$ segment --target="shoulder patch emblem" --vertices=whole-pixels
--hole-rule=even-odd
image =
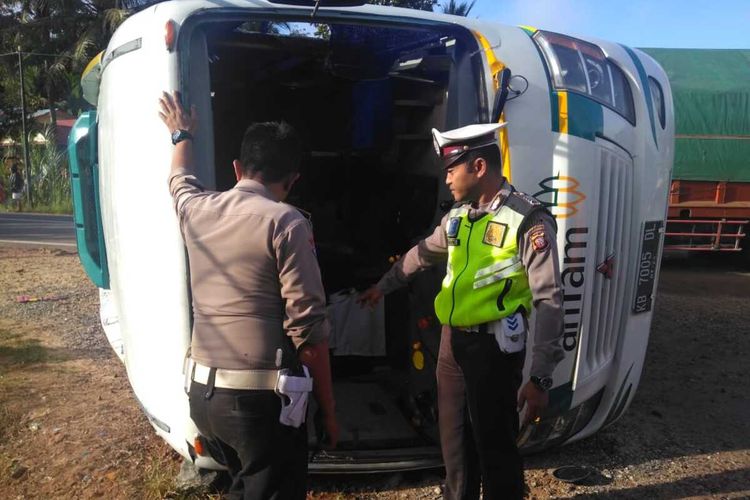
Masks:
[[[538,224],[531,229],[529,238],[531,242],[533,248],[536,252],[540,253],[546,250],[549,246],[549,241],[545,233],[544,224]]]
[[[508,226],[502,223],[493,221],[489,221],[487,224],[483,239],[483,243],[497,247],[503,247],[505,237],[507,233]]]
[[[457,235],[459,230],[461,218],[459,217],[453,217],[449,219],[447,226],[446,233],[448,238],[455,238]]]

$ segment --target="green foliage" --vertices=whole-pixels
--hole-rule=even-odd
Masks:
[[[81,71],[93,55],[104,49],[112,33],[124,20],[128,15],[127,11],[119,7],[120,0],[0,0],[0,27],[4,28],[0,35],[0,53],[15,51],[20,46],[22,51],[58,55],[57,59],[40,56],[30,64],[42,64],[46,62],[52,73],[48,76],[63,83],[56,72],[64,68],[70,71]],[[51,68],[56,64],[63,65],[58,68]]]
[[[111,35],[130,13],[122,7],[122,0],[0,0],[0,139],[11,137],[19,144],[22,136],[18,50],[23,53],[24,79],[28,134],[31,138],[37,133],[33,130],[37,125],[28,117],[39,109],[64,109],[75,115],[89,106],[81,98],[80,77],[83,70],[93,56],[105,49]],[[69,183],[65,153],[56,149],[53,130],[47,130],[42,133],[51,139],[43,146],[30,145],[31,190],[35,209],[49,211],[70,211]],[[21,166],[24,173],[22,151],[17,147],[10,151],[0,151],[5,158],[12,156]]]
[[[26,179],[26,171],[23,167],[23,155],[20,145],[20,134],[15,137],[16,146],[5,149],[0,174],[4,188],[7,192],[8,179],[10,175],[10,165],[15,164],[19,165],[25,183],[28,183],[32,193],[33,206],[25,202],[23,207],[27,210],[50,213],[72,213],[72,204],[69,172],[66,152],[55,145],[55,133],[51,125],[47,125],[41,130],[34,129],[29,134],[29,152],[31,167],[30,178]],[[34,142],[33,138],[43,138],[46,142],[38,144]]]
[[[17,69],[0,64],[0,112],[0,138],[4,138],[8,136],[16,136],[20,135],[20,88]],[[4,58],[0,58],[1,63]]]
[[[149,0],[0,0],[0,139],[12,137],[20,144],[21,132],[21,114],[18,51],[23,53],[26,107],[28,115],[39,109],[64,109],[76,115],[89,106],[81,99],[80,80],[81,72],[92,57],[105,48],[111,35],[130,13],[129,8],[138,9],[155,2]],[[35,207],[53,211],[70,211],[69,180],[65,154],[54,147],[54,134],[48,130],[43,133],[52,139],[45,146],[30,145],[31,189]],[[438,0],[367,0],[372,4],[432,11]],[[26,173],[19,147],[9,151],[0,151],[5,158],[10,154]],[[321,25],[313,35],[322,38],[329,37],[328,27]],[[288,27],[281,23],[275,23],[267,28],[283,34]],[[27,133],[33,137],[34,123],[28,119]]]
[[[455,0],[448,0],[450,1],[441,5],[443,13],[448,14],[460,16],[467,17],[474,6],[477,0],[473,0],[469,2],[458,2]]]
[[[408,8],[427,11],[432,11],[434,6],[438,4],[438,0],[367,0],[369,4],[379,5]]]
[[[46,142],[42,144],[35,144],[30,146],[31,175],[30,185],[35,209],[43,211],[68,213],[72,211],[72,205],[70,189],[70,180],[66,153],[55,146],[55,135],[52,126],[47,126],[40,132]]]
[[[19,76],[17,50],[23,53],[26,105],[27,113],[46,108],[59,107],[65,109],[80,110],[80,100],[71,106],[68,102],[75,93],[81,73],[92,57],[105,48],[111,35],[127,16],[128,12],[120,7],[121,0],[0,0],[0,96],[0,135],[17,134],[19,127],[18,118],[20,106]]]
[[[2,64],[3,59],[11,59],[17,62],[17,55],[12,57],[0,58],[0,86],[3,90],[0,94],[0,109],[2,113],[0,121],[0,137],[4,138],[8,136],[21,136],[20,78],[17,65]],[[27,113],[31,110],[39,109],[45,102],[39,94],[29,93],[30,83],[39,78],[40,68],[32,67],[25,67],[24,73],[26,92],[26,105]]]

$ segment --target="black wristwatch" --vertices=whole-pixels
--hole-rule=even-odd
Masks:
[[[534,376],[530,376],[530,380],[536,387],[545,392],[549,391],[553,385],[553,381],[551,377],[546,376],[542,377]]]
[[[193,136],[186,130],[178,129],[172,132],[171,138],[173,145],[175,145],[184,140],[193,140]]]

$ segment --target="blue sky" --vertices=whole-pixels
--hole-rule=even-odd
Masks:
[[[750,49],[750,0],[516,0],[478,0],[469,16],[515,25],[530,25],[540,29],[562,32],[573,35],[587,35],[614,41],[635,47],[735,48]]]

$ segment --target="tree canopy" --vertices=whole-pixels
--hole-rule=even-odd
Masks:
[[[434,6],[438,4],[438,0],[368,0],[369,5],[370,4],[388,6],[408,8],[427,11],[432,11]]]
[[[450,0],[446,3],[442,4],[442,9],[443,13],[466,17],[474,7],[476,0],[469,1],[465,2],[458,2],[455,0]]]
[[[83,68],[94,55],[105,48],[110,36],[128,14],[119,0],[0,0],[0,60],[0,135],[17,135],[20,112],[20,89],[18,63],[18,50],[23,57],[27,109],[29,113],[37,109],[61,107],[75,114],[84,104],[81,99],[78,79]]]
[[[0,0],[0,137],[11,135],[18,136],[20,109],[20,89],[18,65],[18,50],[23,58],[27,108],[28,113],[39,109],[59,107],[76,115],[86,104],[80,97],[79,77],[84,67],[95,54],[104,49],[113,32],[131,13],[159,2],[161,0]],[[408,8],[431,11],[439,4],[437,0],[366,0],[370,4]],[[458,2],[451,0],[441,5],[443,12],[467,16],[476,1]]]

